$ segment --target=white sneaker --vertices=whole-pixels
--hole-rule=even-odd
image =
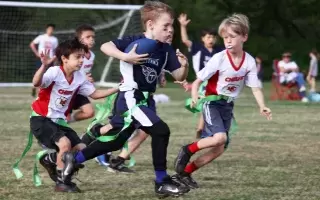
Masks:
[[[306,90],[306,87],[305,86],[301,86],[299,90],[299,92],[302,92]]]
[[[309,101],[307,97],[303,97],[301,100],[301,102],[305,102],[304,103],[310,102]]]

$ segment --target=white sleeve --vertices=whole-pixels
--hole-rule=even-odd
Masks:
[[[90,96],[93,92],[95,92],[96,89],[92,83],[87,80],[80,86],[78,93],[78,94],[88,97],[86,96]]]
[[[58,71],[56,67],[49,67],[47,71],[44,74],[42,78],[41,85],[42,88],[47,88],[55,79],[58,73]]]
[[[220,54],[215,54],[207,63],[204,68],[197,73],[197,78],[202,79],[200,80],[205,81],[211,78],[218,70],[220,63],[219,58],[220,60]]]
[[[249,73],[248,71],[245,78],[245,82],[246,86],[251,87],[261,87],[259,83],[259,80],[257,74],[257,67],[255,62],[253,60],[250,64],[251,67],[249,67]]]
[[[40,43],[42,36],[43,35],[40,35],[36,37],[33,41],[33,43],[38,44]]]

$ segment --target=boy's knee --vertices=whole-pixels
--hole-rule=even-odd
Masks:
[[[164,121],[160,120],[160,121],[154,124],[153,126],[149,127],[145,127],[141,130],[145,131],[145,132],[153,137],[156,136],[160,136],[169,137],[170,135],[170,129],[169,127]]]
[[[59,152],[63,152],[70,151],[71,149],[71,143],[69,139],[65,136],[61,138],[60,138],[58,142],[55,144],[58,146],[59,150]]]
[[[95,111],[92,106],[91,104],[88,104],[84,106],[81,108],[81,110],[84,114],[85,112],[86,117],[90,118],[94,117],[95,113]]]
[[[221,146],[225,145],[225,144],[227,141],[227,137],[226,133],[224,133],[220,132],[222,133],[217,133],[214,135],[214,139],[215,138],[217,142],[217,146]]]

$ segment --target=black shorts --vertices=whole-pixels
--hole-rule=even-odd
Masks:
[[[89,98],[82,95],[78,95],[80,94],[76,95],[75,99],[73,103],[72,110],[76,110],[83,106],[84,105],[89,104],[91,103],[89,99],[87,99]]]
[[[40,143],[51,149],[56,149],[57,151],[59,150],[56,144],[60,139],[61,138],[65,136],[70,140],[71,146],[72,148],[82,142],[81,141],[81,140],[77,134],[74,130],[68,127],[62,126],[55,123],[50,119],[42,116],[34,116],[30,118],[30,126],[31,132],[36,138]]]

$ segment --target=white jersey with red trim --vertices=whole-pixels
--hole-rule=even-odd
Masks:
[[[42,81],[41,88],[37,99],[33,102],[32,107],[35,112],[40,115],[46,117],[53,119],[57,119],[60,118],[65,119],[69,113],[76,94],[80,94],[84,96],[90,96],[95,90],[94,85],[87,80],[83,72],[77,71],[73,73],[73,78],[69,83],[67,80],[62,66],[55,66],[48,69],[43,76]]]
[[[92,51],[89,51],[89,57],[88,59],[85,55],[83,61],[83,66],[82,64],[81,70],[86,74],[91,73],[91,69],[92,69],[94,63],[95,55]]]
[[[244,51],[243,56],[239,66],[235,66],[227,49],[216,54],[211,58],[203,69],[197,73],[197,77],[203,81],[209,80],[206,88],[206,96],[211,95],[223,95],[235,98],[239,95],[245,83],[249,87],[259,87],[259,81],[257,75],[257,69],[255,59],[249,54]]]
[[[47,35],[48,34],[43,34],[38,36],[33,40],[33,44],[34,43],[38,45],[38,53],[40,54],[46,50],[49,50],[49,57],[52,58],[55,54],[55,49],[57,48],[58,44],[58,39],[56,37]]]

